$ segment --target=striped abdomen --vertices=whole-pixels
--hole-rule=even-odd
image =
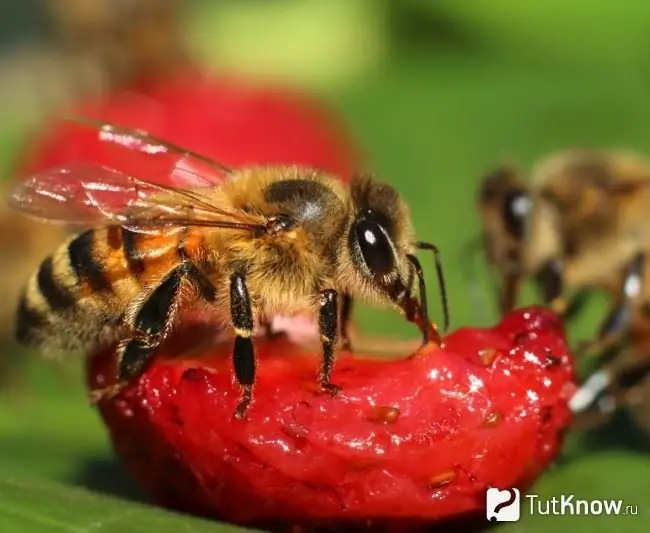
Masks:
[[[99,335],[105,326],[119,323],[129,307],[145,288],[153,285],[179,262],[179,240],[177,236],[165,237],[134,233],[118,226],[89,230],[74,237],[62,245],[40,265],[38,270],[29,281],[19,303],[16,327],[16,339],[22,343],[64,350],[85,349],[97,342]]]

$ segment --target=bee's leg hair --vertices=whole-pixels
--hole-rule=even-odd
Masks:
[[[105,398],[109,398],[120,392],[124,386],[144,372],[156,350],[166,338],[174,325],[180,306],[183,286],[189,283],[197,290],[199,297],[207,301],[213,301],[215,296],[215,288],[201,271],[189,261],[185,261],[169,272],[163,281],[153,291],[138,310],[131,326],[134,335],[120,344],[117,353],[117,384],[91,392],[91,399],[93,403]]]
[[[241,399],[234,416],[239,419],[243,419],[247,409],[252,400],[252,389],[255,379],[255,355],[252,339],[254,324],[250,298],[248,291],[244,274],[236,272],[230,277],[230,308],[232,325],[236,333],[233,350],[233,363],[236,377],[243,390]]]
[[[346,351],[353,351],[352,344],[351,344],[349,327],[352,314],[353,300],[349,294],[345,293],[342,297],[340,319],[341,348]]]
[[[319,381],[322,390],[335,394],[340,391],[340,388],[330,382],[334,366],[334,348],[337,336],[338,316],[338,296],[336,290],[328,289],[320,292],[320,308],[318,321],[323,353],[323,364],[320,375]]]
[[[135,337],[126,342],[118,360],[118,378],[122,381],[128,381],[140,375],[144,370],[155,350],[165,339],[173,326],[179,310],[183,285],[189,283],[195,286],[201,297],[210,302],[214,299],[214,288],[201,271],[191,263],[186,262],[173,269],[144,302],[134,319],[133,329],[136,333]]]

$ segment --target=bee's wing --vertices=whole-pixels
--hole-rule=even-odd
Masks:
[[[181,227],[198,226],[259,231],[264,229],[259,219],[242,211],[231,211],[211,204],[209,198],[197,189],[183,189],[161,185],[140,179],[107,167],[92,165],[80,165],[54,168],[28,177],[15,187],[7,200],[11,206],[33,217],[50,222],[88,226],[94,225],[117,224],[139,233],[155,233],[175,231]]]
[[[92,119],[72,117],[65,119],[71,127],[88,127],[101,143],[103,154],[108,156],[111,167],[125,174],[136,175],[141,179],[157,183],[162,179],[166,184],[183,189],[217,186],[233,178],[234,174],[231,169],[212,159],[156,137],[143,130],[133,129]]]

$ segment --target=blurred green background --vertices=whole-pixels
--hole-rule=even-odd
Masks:
[[[333,104],[346,119],[378,174],[396,184],[411,205],[418,234],[442,248],[449,286],[453,325],[493,323],[496,319],[495,308],[486,300],[478,300],[463,273],[468,266],[461,250],[479,231],[473,196],[478,178],[490,167],[507,159],[526,168],[549,151],[569,147],[626,147],[650,153],[650,3],[607,0],[485,1],[439,0],[304,0],[194,2],[186,24],[191,45],[207,63],[214,62],[248,73],[274,77],[317,92]],[[99,531],[218,531],[226,528],[131,503],[142,498],[113,457],[98,415],[88,407],[76,363],[67,367],[21,355],[29,377],[25,385],[2,394],[0,405],[0,532]],[[639,516],[613,517],[525,516],[520,522],[498,528],[506,532],[539,532],[560,528],[593,532],[637,532],[650,525],[650,461],[646,437],[633,429],[623,414],[607,427],[586,436],[570,435],[564,456],[533,490],[545,496],[574,493],[576,497],[620,499],[639,508]],[[4,88],[0,102],[0,156],[8,169],[20,136],[32,125],[36,94]],[[25,13],[14,13],[16,23],[0,25],[6,57],[21,57],[17,51],[40,32],[38,2],[22,2]],[[362,307],[357,316],[366,331],[413,335],[411,327],[391,315]],[[597,296],[587,312],[569,332],[574,341],[590,335],[604,307]],[[476,257],[477,277],[485,281],[486,271]],[[429,268],[429,286],[435,287],[434,269]],[[258,31],[266,23],[269,31]]]

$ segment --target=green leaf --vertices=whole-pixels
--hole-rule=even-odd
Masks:
[[[3,533],[21,533],[32,532],[55,533],[83,533],[87,532],[118,533],[147,533],[153,531],[160,533],[226,533],[252,531],[183,515],[141,504],[129,502],[77,488],[73,488],[50,482],[14,478],[0,481],[0,513]]]

